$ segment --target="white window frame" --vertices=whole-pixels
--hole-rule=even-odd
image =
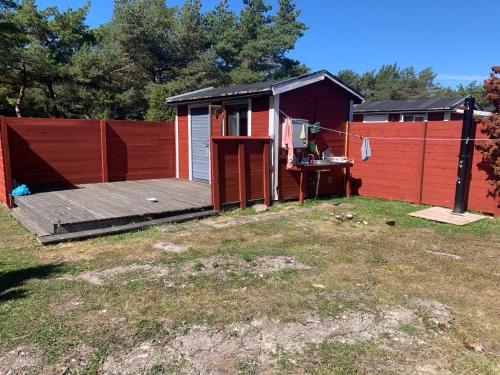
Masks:
[[[388,122],[388,114],[364,114],[363,117],[363,123],[375,123]],[[379,118],[375,120],[374,118]],[[371,115],[371,120],[370,118]]]
[[[444,121],[450,121],[451,117],[451,112],[445,112],[444,115]]]

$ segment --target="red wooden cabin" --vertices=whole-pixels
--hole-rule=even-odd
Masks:
[[[265,150],[265,142],[269,144],[269,187],[272,200],[295,198],[299,195],[299,174],[286,169],[286,160],[281,152],[280,139],[280,126],[286,116],[303,119],[312,123],[320,122],[322,127],[344,131],[346,124],[353,117],[353,105],[364,101],[362,95],[327,71],[323,70],[290,79],[262,82],[226,88],[207,88],[168,98],[166,103],[176,106],[176,145],[177,155],[176,174],[178,178],[217,183],[222,203],[226,203],[265,198],[262,188],[266,175],[266,163],[262,164],[262,154]],[[345,155],[345,136],[326,131],[322,131],[314,136],[321,150],[329,146],[335,155]],[[343,172],[339,170],[321,178],[319,194],[334,194],[343,191]],[[217,150],[217,164],[211,163],[215,146]],[[217,169],[217,181],[212,181],[213,168]],[[245,172],[241,173],[241,167],[245,168]],[[243,149],[239,145],[244,141]]]

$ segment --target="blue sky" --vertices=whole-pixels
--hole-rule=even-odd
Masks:
[[[497,44],[500,36],[500,29],[492,17],[498,10],[494,3],[498,0],[476,0],[472,2],[463,0],[330,0],[296,0],[298,7],[303,10],[300,19],[308,25],[309,29],[290,54],[314,70],[326,69],[335,74],[338,70],[348,68],[361,72],[379,68],[382,64],[396,63],[403,67],[414,65],[418,70],[431,66],[438,75],[438,81],[447,86],[452,86],[474,80],[481,81],[488,76],[490,66],[500,64],[500,49]],[[89,26],[96,26],[109,20],[112,14],[113,0],[93,0],[87,20]],[[40,8],[56,4],[61,10],[70,6],[75,8],[84,4],[86,0],[36,0]],[[242,0],[230,0],[231,7],[237,11],[241,8]],[[217,0],[203,0],[205,10],[212,9]],[[182,4],[183,0],[171,0],[166,2],[169,6]],[[278,0],[266,0],[271,5],[276,6]]]

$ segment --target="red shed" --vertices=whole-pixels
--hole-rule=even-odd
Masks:
[[[176,174],[178,178],[210,183],[212,179],[210,141],[211,137],[229,137],[240,140],[261,137],[269,137],[271,146],[270,155],[270,182],[271,196],[273,200],[293,198],[299,196],[299,174],[286,169],[286,156],[281,148],[281,127],[285,117],[289,116],[312,124],[319,122],[322,128],[344,131],[348,121],[352,120],[354,104],[361,103],[364,99],[360,93],[327,71],[324,70],[289,79],[261,82],[225,88],[207,88],[168,98],[166,103],[176,106],[176,146],[177,151]],[[322,151],[329,146],[334,155],[344,155],[346,146],[344,135],[322,130],[314,136],[314,141]],[[322,177],[319,189],[320,194],[331,194],[340,192],[343,188],[342,172],[332,171],[330,175]]]

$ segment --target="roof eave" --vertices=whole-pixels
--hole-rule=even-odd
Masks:
[[[358,110],[354,109],[353,112],[355,114],[373,114],[378,113],[382,114],[387,113],[411,113],[434,112],[439,112],[446,111],[453,112],[457,109],[446,107],[443,108],[439,108],[419,109],[402,109],[380,110]]]
[[[365,97],[354,89],[345,83],[326,71],[321,71],[320,73],[307,78],[298,77],[287,82],[280,83],[273,86],[273,95],[278,95],[290,91],[318,82],[328,79],[335,83],[347,91],[352,95],[357,98],[362,102],[365,101]]]
[[[207,103],[216,101],[231,100],[235,100],[263,96],[272,95],[271,89],[267,89],[267,90],[251,92],[234,94],[227,94],[215,96],[207,97],[197,97],[191,98],[184,100],[169,100],[170,98],[167,99],[167,105],[179,105],[195,103]]]

